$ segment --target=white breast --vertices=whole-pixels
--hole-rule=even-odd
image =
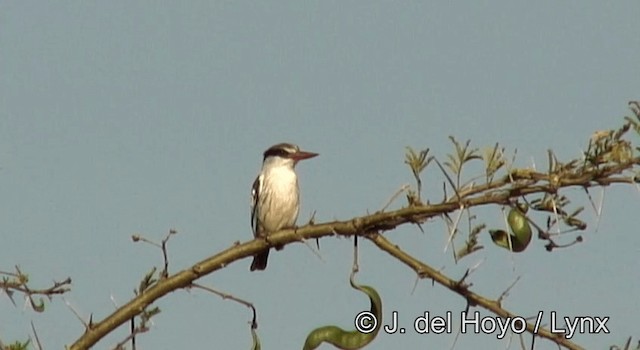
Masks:
[[[266,208],[258,213],[259,220],[266,232],[273,232],[285,228],[294,227],[297,218],[299,207],[299,193],[296,173],[290,168],[286,166],[278,166],[270,169],[264,173],[262,188],[260,198],[261,204],[260,208]]]

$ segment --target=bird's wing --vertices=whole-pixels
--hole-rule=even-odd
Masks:
[[[261,190],[263,179],[263,175],[259,175],[254,182],[252,187],[251,196],[251,226],[253,230],[254,236],[258,237],[259,236],[258,209],[258,203],[260,199],[259,196],[262,191]]]

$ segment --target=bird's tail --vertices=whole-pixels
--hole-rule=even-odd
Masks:
[[[269,250],[266,250],[265,252],[255,255],[252,263],[250,269],[250,271],[259,270],[265,270],[267,265],[268,260]]]

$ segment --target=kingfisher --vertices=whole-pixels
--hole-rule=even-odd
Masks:
[[[279,143],[268,148],[263,154],[263,161],[261,170],[253,184],[251,194],[251,224],[254,236],[264,238],[274,232],[287,228],[294,228],[299,212],[299,189],[297,175],[295,171],[296,164],[300,161],[318,156],[318,153],[302,151],[297,145],[289,143]],[[269,249],[254,256],[250,271],[265,269],[267,265]]]

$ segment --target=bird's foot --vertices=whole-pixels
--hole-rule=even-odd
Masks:
[[[264,238],[265,243],[271,247],[273,247],[277,250],[282,250],[284,246],[280,244],[273,243],[269,238],[269,236],[262,237]]]

